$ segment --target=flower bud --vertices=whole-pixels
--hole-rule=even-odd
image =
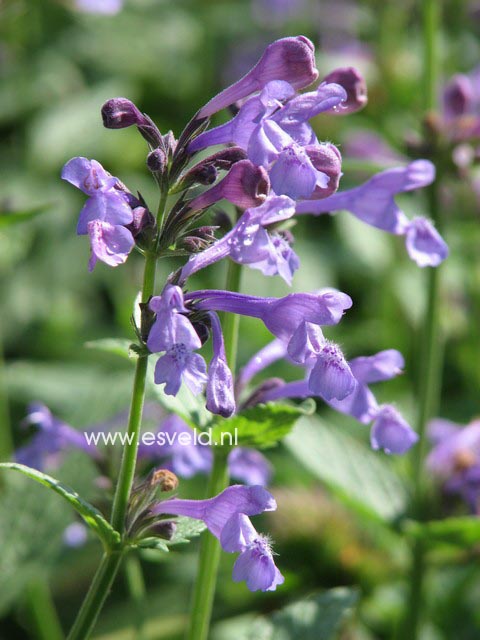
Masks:
[[[342,114],[349,114],[360,110],[366,105],[368,100],[367,95],[367,89],[365,81],[359,71],[352,67],[345,67],[336,69],[326,76],[323,81],[329,83],[335,83],[343,87],[347,93],[347,97],[346,101],[342,103],[340,107],[335,108],[331,113]]]
[[[329,180],[327,187],[324,188],[316,186],[310,197],[313,199],[318,199],[328,197],[337,191],[339,185],[339,181],[342,174],[341,167],[342,158],[338,149],[332,144],[328,144],[313,145],[307,146],[305,150],[316,170],[320,171],[328,176]]]
[[[456,74],[445,87],[443,94],[443,105],[445,116],[450,119],[465,115],[470,111],[474,97],[474,93],[471,81],[466,75],[460,74]]]
[[[290,83],[293,87],[298,89],[306,87],[316,80],[319,75],[315,65],[314,46],[310,40],[303,36],[298,36],[279,39],[268,45],[258,62],[245,76],[210,100],[198,113],[198,118],[208,117],[220,110],[260,90],[269,82],[273,80],[282,80]]]
[[[111,129],[119,129],[129,127],[135,125],[141,125],[146,123],[145,118],[135,105],[130,100],[120,97],[108,100],[102,107],[101,111],[104,127]]]
[[[177,477],[174,473],[167,469],[158,469],[153,471],[151,475],[148,479],[149,485],[152,487],[160,488],[160,491],[165,492],[173,491],[177,489],[179,482]]]
[[[246,159],[247,155],[245,151],[239,147],[229,147],[207,157],[193,167],[181,177],[178,183],[170,192],[173,193],[183,190],[195,184],[210,185],[214,183],[218,176],[218,172],[223,170],[227,171],[237,162],[241,160]]]
[[[145,535],[148,537],[152,536],[167,540],[171,540],[176,532],[177,526],[175,522],[167,520],[162,520],[157,522],[146,530]]]
[[[165,152],[161,148],[156,148],[148,154],[146,162],[149,170],[153,173],[158,174],[162,174],[167,164],[167,160]]]
[[[258,167],[248,160],[241,160],[233,165],[228,174],[218,183],[213,187],[201,194],[191,201],[189,207],[194,210],[200,210],[205,209],[215,203],[222,199],[226,199],[235,205],[243,209],[257,206],[263,202],[266,198],[270,189],[270,184],[267,172],[263,167]]]

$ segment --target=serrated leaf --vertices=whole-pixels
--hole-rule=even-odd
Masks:
[[[212,435],[213,441],[221,439],[221,434],[230,433],[234,436],[234,442],[240,446],[250,446],[260,448],[267,448],[275,445],[290,432],[298,418],[311,412],[316,406],[308,402],[300,405],[292,405],[272,403],[262,404],[247,409],[227,420],[223,420],[214,427]]]
[[[407,521],[404,525],[404,531],[409,535],[417,539],[423,540],[430,546],[434,546],[440,544],[447,544],[457,546],[464,548],[467,546],[480,545],[480,518],[471,516],[465,516],[461,517],[451,517],[443,520],[433,521],[423,523],[415,521]]]
[[[86,348],[105,352],[114,354],[127,359],[134,359],[139,356],[132,347],[134,347],[131,340],[118,338],[107,338],[86,342],[85,345]]]
[[[52,490],[69,502],[72,507],[80,514],[86,523],[99,537],[107,547],[112,547],[120,542],[120,534],[112,528],[112,527],[95,507],[80,497],[74,490],[55,479],[37,470],[18,463],[0,463],[0,469],[9,469],[17,471]]]
[[[404,512],[407,501],[407,491],[401,481],[390,468],[387,462],[365,445],[337,427],[328,424],[317,416],[300,419],[296,426],[295,433],[285,439],[285,444],[298,460],[318,478],[342,501],[362,515],[388,521],[395,519]]]
[[[358,600],[358,594],[354,589],[338,588],[313,596],[292,604],[277,612],[268,618],[261,618],[254,622],[246,636],[245,640],[333,640],[336,636],[342,625],[352,613],[354,607]]]
[[[0,210],[0,228],[2,228],[30,221],[32,219],[50,209],[52,205],[50,204],[29,209],[17,211],[4,211]]]

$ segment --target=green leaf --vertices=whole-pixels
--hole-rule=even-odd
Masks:
[[[247,634],[245,640],[334,640],[342,625],[352,613],[354,607],[358,600],[358,593],[354,590],[345,588],[331,589],[324,593],[314,595],[298,602],[291,604],[267,618],[261,618],[254,622]]]
[[[407,490],[382,456],[334,425],[329,425],[317,416],[302,418],[297,424],[294,434],[286,438],[285,444],[297,459],[318,478],[342,501],[362,515],[366,515],[375,519],[390,521],[396,518],[404,512],[407,500]]]
[[[206,529],[206,525],[202,521],[186,517],[179,517],[175,519],[177,526],[174,536],[170,540],[166,540],[158,538],[145,538],[138,543],[138,546],[144,549],[153,549],[168,552],[170,547],[177,544],[188,543],[192,538],[197,537]]]
[[[251,408],[247,409],[227,420],[223,420],[215,426],[212,435],[213,441],[221,441],[222,434],[229,433],[233,435],[233,441],[235,445],[263,448],[272,447],[289,433],[300,416],[309,415],[315,408],[315,404],[308,401],[299,405],[294,405],[270,403],[257,405]]]
[[[2,228],[26,222],[32,219],[50,209],[52,205],[48,204],[29,209],[17,211],[0,210],[0,228]]]
[[[120,534],[112,528],[99,511],[89,503],[82,499],[74,490],[55,479],[37,470],[18,463],[0,463],[0,469],[10,469],[15,470],[43,485],[51,489],[68,501],[73,507],[82,517],[86,523],[99,537],[106,546],[110,547],[114,546],[120,542]]]
[[[134,349],[135,345],[128,339],[107,338],[86,342],[85,345],[86,348],[105,352],[114,354],[127,359],[136,359],[138,356]]]
[[[430,546],[441,544],[447,544],[462,547],[476,545],[480,544],[480,519],[476,517],[462,516],[464,517],[453,517],[441,520],[422,523],[414,521],[407,521],[404,525],[404,531],[409,535],[417,539],[423,540]]]

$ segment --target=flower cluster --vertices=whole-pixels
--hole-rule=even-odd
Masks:
[[[90,235],[92,254],[90,269],[98,259],[113,267],[124,262],[134,246],[149,258],[172,255],[188,258],[159,291],[141,304],[141,322],[137,329],[139,354],[158,354],[153,380],[174,397],[184,383],[195,396],[204,392],[207,410],[226,419],[250,406],[285,398],[318,397],[337,410],[371,426],[371,447],[395,454],[405,453],[418,438],[393,405],[379,405],[368,385],[395,377],[403,367],[403,357],[393,349],[347,361],[339,345],[324,337],[323,328],[337,325],[353,302],[347,294],[327,287],[310,293],[292,293],[281,298],[261,297],[218,289],[191,289],[188,278],[224,258],[260,271],[267,276],[279,275],[290,285],[301,262],[292,247],[291,220],[307,213],[315,215],[346,209],[362,221],[388,233],[405,236],[408,255],[420,266],[434,267],[447,257],[448,247],[430,222],[421,216],[410,221],[394,200],[397,195],[429,185],[436,177],[432,163],[419,159],[403,167],[388,169],[353,189],[338,191],[342,173],[342,155],[332,143],[319,141],[309,121],[320,114],[348,115],[364,107],[368,98],[362,76],[353,68],[335,69],[314,89],[301,93],[318,78],[313,45],[306,37],[281,38],[268,46],[259,60],[245,76],[215,96],[195,114],[177,140],[172,132],[162,135],[150,118],[126,98],[110,99],[102,108],[103,125],[114,130],[135,125],[150,147],[146,165],[160,187],[161,197],[156,220],[140,193],[135,198],[118,179],[109,175],[97,162],[76,157],[65,165],[62,177],[90,196],[79,218],[78,233]],[[272,496],[258,485],[268,481],[269,470],[254,451],[235,449],[229,460],[232,474],[256,486],[230,488],[207,501],[165,500],[153,508],[152,514],[186,515],[203,520],[227,552],[239,552],[233,578],[246,580],[251,589],[271,590],[284,580],[274,565],[268,541],[256,533],[247,517],[275,507]],[[276,339],[251,360],[236,377],[228,364],[219,312],[259,319]],[[210,469],[211,451],[198,446],[188,451],[164,450],[160,454],[174,469],[189,474]],[[303,371],[297,383],[270,378],[251,390],[248,386],[255,375],[280,357]],[[234,223],[217,239],[218,226],[198,223],[210,208],[222,200],[230,201],[238,211]],[[228,106],[236,114],[225,124],[209,129],[210,117]],[[212,356],[208,366],[200,350],[211,336]],[[175,430],[190,429],[172,417],[168,427]],[[165,208],[167,194],[174,204]]]

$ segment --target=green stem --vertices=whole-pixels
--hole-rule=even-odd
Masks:
[[[240,315],[229,313],[225,313],[222,324],[224,337],[227,360],[231,371],[234,372],[236,368],[236,360],[238,348],[238,336]],[[241,265],[229,260],[227,273],[226,286],[227,291],[237,292],[240,290],[242,269]]]
[[[135,472],[137,451],[145,393],[145,384],[148,361],[148,357],[145,355],[138,358],[136,366],[127,432],[128,436],[124,449],[113,504],[111,522],[113,527],[122,534],[124,533],[126,514]],[[72,629],[67,640],[84,640],[89,637],[105,601],[121,562],[123,550],[110,550],[105,553],[94,577],[92,583]],[[146,255],[141,302],[146,303],[154,292],[156,264],[156,256],[153,252]]]
[[[202,538],[200,550],[199,565],[193,596],[189,629],[186,636],[186,640],[207,640],[208,636],[221,551],[220,542],[208,531]],[[226,454],[220,449],[215,449],[213,466],[209,481],[207,492],[207,498],[216,495],[227,487],[229,480]]]
[[[126,556],[124,567],[128,590],[135,609],[135,640],[145,640],[145,631],[144,627],[146,616],[146,589],[141,564],[138,557],[135,553],[131,553]]]
[[[51,595],[48,583],[45,578],[41,577],[31,581],[26,588],[26,599],[35,630],[35,634],[38,640],[63,640],[64,636]]]
[[[200,547],[199,566],[192,600],[190,622],[185,640],[207,640],[209,631],[221,551],[220,542],[208,531],[202,538]],[[216,495],[225,489],[229,483],[228,466],[227,461],[228,451],[221,447],[216,447],[213,452],[214,456],[213,465],[207,489],[207,498]],[[239,317],[235,314],[225,314],[223,321],[223,331],[225,343],[226,356],[231,370],[235,372],[238,341]],[[228,265],[226,289],[230,291],[239,291],[241,280],[241,266],[231,261]]]
[[[68,636],[67,640],[83,640],[89,637],[94,627],[99,614],[108,595],[114,579],[116,575],[122,559],[123,551],[111,551],[105,553],[98,568],[86,597],[78,614],[74,624]]]
[[[426,518],[427,498],[427,489],[424,476],[424,465],[426,449],[426,426],[428,421],[436,412],[440,394],[443,353],[441,346],[439,322],[439,282],[440,274],[438,267],[427,269],[426,302],[422,346],[419,365],[420,381],[417,431],[420,438],[414,450],[413,467],[413,490],[412,515],[420,520]],[[441,24],[440,17],[441,2],[437,0],[423,0],[424,76],[424,109],[426,114],[435,109],[438,84],[438,37]],[[412,640],[419,638],[424,596],[424,579],[427,563],[423,541],[414,541],[412,548],[410,579],[410,587],[403,636]],[[442,178],[437,173],[437,179],[428,189],[430,216],[439,227],[440,218],[438,186]],[[433,159],[438,146],[436,140],[428,140],[432,147]]]

